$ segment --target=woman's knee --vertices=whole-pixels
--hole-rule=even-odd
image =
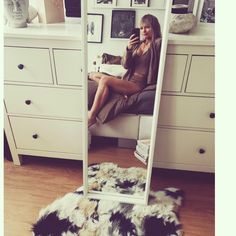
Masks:
[[[98,87],[105,89],[107,89],[109,87],[107,81],[107,79],[105,78],[100,78],[98,83]]]
[[[108,86],[109,80],[110,78],[108,76],[104,75],[102,75],[99,81],[99,84],[102,86]]]

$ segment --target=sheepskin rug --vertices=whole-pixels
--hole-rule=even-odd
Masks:
[[[91,164],[88,169],[88,186],[89,191],[91,190],[105,192],[114,193],[131,194],[136,196],[143,196],[145,191],[147,171],[145,168],[136,167],[124,168],[118,167],[118,165],[113,163],[107,162],[97,164]]]
[[[178,218],[178,210],[183,199],[183,191],[175,188],[168,188],[155,192],[151,191],[149,195],[149,201],[148,205],[137,205],[113,201],[89,199],[83,196],[83,186],[75,191],[67,194],[63,197],[56,200],[45,208],[41,209],[37,222],[32,225],[32,235],[37,236],[122,236],[179,236],[183,235],[182,228]],[[143,180],[140,182],[136,180],[140,177],[140,173],[136,172],[137,176],[133,173],[131,174],[132,178],[125,179],[119,178],[118,182],[112,179],[111,180],[113,184],[119,183],[118,187],[123,193],[125,186],[133,192],[138,191],[142,188],[129,185],[127,181],[135,182],[138,186]],[[94,170],[97,174],[104,166],[93,165],[93,170],[91,167],[89,174],[94,175]],[[111,184],[108,184],[109,188],[112,188]],[[104,183],[104,180],[99,182],[97,183]],[[106,170],[110,169],[106,166]],[[103,174],[108,172],[104,171]]]

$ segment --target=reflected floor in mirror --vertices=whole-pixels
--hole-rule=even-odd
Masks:
[[[144,164],[134,156],[134,154],[135,148],[125,148],[117,147],[118,143],[117,139],[107,138],[97,137],[93,137],[92,144],[90,145],[89,152],[89,157],[88,162],[89,160],[89,165],[96,163],[109,162],[115,163],[119,163],[119,167],[124,168],[128,168],[132,166],[137,167],[146,168],[146,165]]]
[[[88,190],[91,192],[96,191],[113,194],[111,193],[131,194],[137,196],[143,196],[145,190],[147,169],[145,164],[143,163],[134,156],[134,148],[123,148],[117,147],[117,139],[102,138],[94,137],[94,140],[91,145],[89,151],[88,183]]]

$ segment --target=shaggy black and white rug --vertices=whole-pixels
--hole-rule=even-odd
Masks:
[[[67,194],[40,211],[38,220],[32,227],[33,235],[38,236],[124,236],[179,236],[183,235],[178,217],[178,210],[181,204],[183,193],[181,190],[173,188],[167,188],[160,191],[150,193],[149,202],[148,206],[142,205],[137,205],[101,200],[96,200],[88,199],[83,196],[83,191],[81,186],[77,191]]]
[[[146,183],[147,169],[139,167],[121,168],[116,164],[109,162],[104,162],[99,164],[91,164],[88,169],[88,190],[91,191],[91,190],[104,192],[115,193],[129,194],[137,196],[143,196],[145,189]]]
[[[89,199],[83,196],[83,187],[80,187],[74,192],[66,194],[65,196],[55,201],[40,211],[38,221],[32,225],[32,231],[34,236],[175,236],[181,236],[182,232],[181,225],[178,218],[178,210],[183,199],[183,191],[175,188],[168,188],[155,192],[150,192],[148,205],[135,205],[113,201]],[[125,193],[130,192],[136,192],[140,193],[144,188],[140,186],[146,182],[142,177],[144,174],[141,169],[131,169],[123,170],[107,163],[98,165],[97,164],[89,166],[89,172],[92,181],[96,181],[101,188],[112,190],[115,185],[119,192]],[[112,174],[111,183],[108,180]]]

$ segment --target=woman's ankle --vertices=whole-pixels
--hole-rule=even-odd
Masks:
[[[92,117],[94,118],[88,118],[88,127],[90,127],[96,123],[97,122],[96,117]]]

